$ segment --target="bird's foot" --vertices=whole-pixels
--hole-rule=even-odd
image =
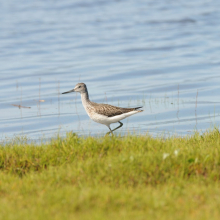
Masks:
[[[109,134],[113,134],[111,135],[114,136],[113,133],[113,132],[107,132],[105,136],[109,136]]]

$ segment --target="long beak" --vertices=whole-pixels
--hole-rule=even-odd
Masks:
[[[62,93],[63,94],[72,93],[70,92],[75,92],[73,88],[72,90]]]

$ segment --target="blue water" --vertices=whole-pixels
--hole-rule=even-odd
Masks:
[[[165,133],[183,135],[190,134],[197,130],[202,132],[220,123],[220,85],[220,24],[220,2],[212,0],[174,1],[169,0],[161,1],[150,0],[144,1],[139,0],[103,1],[94,0],[74,1],[67,0],[55,1],[0,0],[0,76],[1,81],[0,92],[0,125],[1,139],[9,138],[20,135],[26,135],[31,139],[50,138],[59,133],[64,136],[66,131],[72,131],[84,135],[103,135],[109,129],[90,120],[82,106],[80,96],[75,94],[61,95],[60,93],[72,89],[78,81],[86,83],[89,91],[91,100],[124,107],[144,105],[144,112],[125,119],[124,126],[119,132],[124,134],[128,132],[149,133],[153,135],[159,135]]]

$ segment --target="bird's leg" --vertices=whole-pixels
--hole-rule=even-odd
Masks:
[[[118,129],[123,126],[123,123],[119,122],[121,121],[117,121],[121,124],[119,126],[112,130],[112,132]]]
[[[110,131],[111,132],[107,132],[106,135],[109,135],[111,133],[113,137],[113,133],[109,125],[108,127]]]
[[[111,133],[113,137],[113,131],[117,130],[118,129],[123,126],[123,123],[119,121],[117,121],[121,124],[119,126],[112,130],[111,130],[110,126],[108,126],[110,130],[110,132],[107,132],[106,135],[110,134]]]

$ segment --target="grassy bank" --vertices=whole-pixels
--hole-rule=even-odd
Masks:
[[[57,138],[48,143],[44,143],[37,146],[16,140],[1,147],[0,152],[0,219],[106,219],[194,219],[220,219],[220,136],[219,131],[215,129],[202,135],[196,134],[190,137],[180,138],[174,137],[165,139],[161,138],[153,138],[147,135],[139,136],[92,138],[94,137],[82,138],[70,133],[63,139]]]

